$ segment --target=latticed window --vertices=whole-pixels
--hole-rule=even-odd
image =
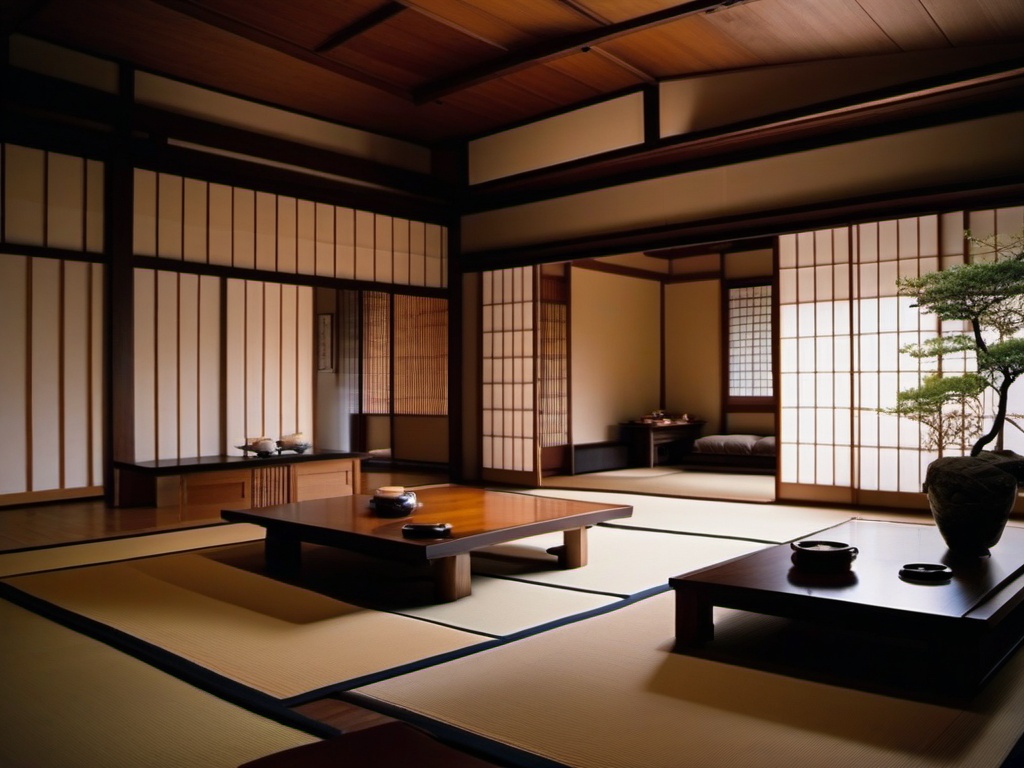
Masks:
[[[771,398],[773,394],[772,335],[772,285],[751,285],[728,288],[728,377],[730,398]]]

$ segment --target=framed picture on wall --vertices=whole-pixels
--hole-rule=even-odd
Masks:
[[[317,372],[333,372],[335,368],[333,336],[334,315],[330,313],[317,314]]]

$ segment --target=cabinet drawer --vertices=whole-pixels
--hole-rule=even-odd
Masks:
[[[247,470],[227,470],[182,475],[182,519],[219,518],[221,510],[225,508],[249,508],[251,504],[251,472]]]
[[[346,459],[331,461],[321,461],[291,465],[291,498],[293,502],[349,495],[357,492],[356,461]]]

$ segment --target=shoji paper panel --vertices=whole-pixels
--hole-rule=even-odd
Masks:
[[[252,281],[227,280],[227,318],[225,359],[227,392],[226,411],[228,455],[236,455],[241,452],[234,448],[243,438],[263,436],[273,439],[298,431],[314,440],[312,411],[313,389],[313,294],[310,288]],[[246,318],[236,323],[229,318]]]
[[[5,394],[0,399],[0,431],[6,438],[0,442],[0,461],[5,470],[0,473],[0,495],[28,491],[28,477],[29,457],[26,449],[30,444],[30,421],[27,411],[29,379],[28,353],[30,340],[27,334],[29,298],[28,294],[30,258],[0,254],[0,325],[4,330],[0,340],[4,363],[0,368],[0,390]]]
[[[223,368],[220,358],[221,319],[220,280],[213,277],[147,270],[135,270],[135,390],[136,460],[172,459],[205,455],[217,455],[222,452],[220,379]]]
[[[103,163],[72,156],[8,144],[0,146],[0,166],[3,178],[3,209],[0,213],[3,241],[7,243],[40,246],[80,252],[103,252]]]
[[[26,148],[14,145],[4,145],[4,240],[9,243],[43,245],[45,241],[46,176],[46,153],[40,150]]]
[[[271,272],[335,277],[387,284],[445,287],[447,283],[447,229],[441,226],[336,206],[138,169],[135,173],[135,254],[142,256],[154,256]],[[24,193],[14,203],[29,214],[18,226],[30,232],[42,231],[44,156],[18,155],[14,163]],[[82,184],[91,189],[92,171]]]
[[[99,265],[0,254],[0,319],[3,329],[0,348],[4,363],[0,370],[0,426],[6,438],[0,452],[4,470],[0,475],[0,503],[6,495],[11,503],[33,501],[37,492],[40,499],[73,496],[76,490],[93,495],[102,484],[103,385],[102,306],[103,267]]]
[[[30,348],[31,388],[30,392],[32,485],[31,490],[61,488],[61,455],[62,454],[61,415],[62,410],[61,393],[63,345],[61,315],[61,262],[48,259],[33,259],[30,289]]]
[[[938,369],[935,359],[916,360],[899,351],[904,345],[920,343],[942,333],[963,333],[963,322],[940,323],[913,306],[911,299],[897,296],[896,281],[902,275],[914,276],[956,266],[966,261],[964,230],[969,227],[975,235],[1011,235],[1024,229],[1024,207],[966,213],[956,211],[937,215],[864,223],[852,227],[788,235],[780,238],[780,362],[781,376],[780,469],[782,482],[822,488],[854,487],[862,498],[885,502],[895,494],[919,494],[925,470],[938,453],[922,447],[924,432],[917,422],[879,413],[877,409],[895,406],[898,391],[919,385],[922,377]],[[973,357],[945,355],[942,370],[951,374],[974,369]],[[1024,450],[1024,442],[1014,428],[1006,432],[1006,447]],[[1018,387],[1010,411],[1024,410],[1024,396]],[[953,451],[958,453],[970,450],[967,444]]]
[[[534,269],[526,267],[484,273],[482,302],[483,378],[482,408],[483,424],[483,467],[491,469],[533,472],[535,465],[535,446],[534,337]]]

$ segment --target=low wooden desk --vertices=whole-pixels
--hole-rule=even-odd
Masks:
[[[700,437],[705,421],[679,421],[646,423],[639,421],[620,423],[620,438],[628,447],[630,466],[653,467],[659,463],[658,447],[666,447],[671,462],[677,462],[692,449],[694,441]]]
[[[255,509],[224,510],[221,515],[228,521],[253,523],[267,528],[265,551],[268,570],[291,577],[301,572],[301,542],[332,546],[383,558],[408,562],[433,562],[436,597],[442,603],[470,595],[470,551],[542,533],[564,531],[564,543],[556,553],[563,568],[581,567],[587,563],[587,526],[611,519],[630,517],[632,506],[593,503],[452,485],[415,490],[420,506],[409,517],[391,518],[376,516],[368,504],[372,496],[362,495],[329,498]],[[402,536],[402,525],[411,522],[451,523],[451,536],[437,539],[408,539]]]
[[[948,550],[935,525],[852,520],[806,538],[846,542],[860,549],[849,574],[812,574],[793,567],[790,544],[778,545],[717,565],[669,579],[676,596],[676,651],[693,652],[714,641],[713,607],[718,606],[799,620],[825,628],[839,628],[909,646],[935,662],[927,673],[948,681],[951,692],[970,693],[982,684],[1024,638],[1024,528],[1009,526],[989,557],[959,563],[948,558]],[[900,567],[909,563],[944,563],[954,571],[950,582],[936,584],[910,583],[899,578]]]

